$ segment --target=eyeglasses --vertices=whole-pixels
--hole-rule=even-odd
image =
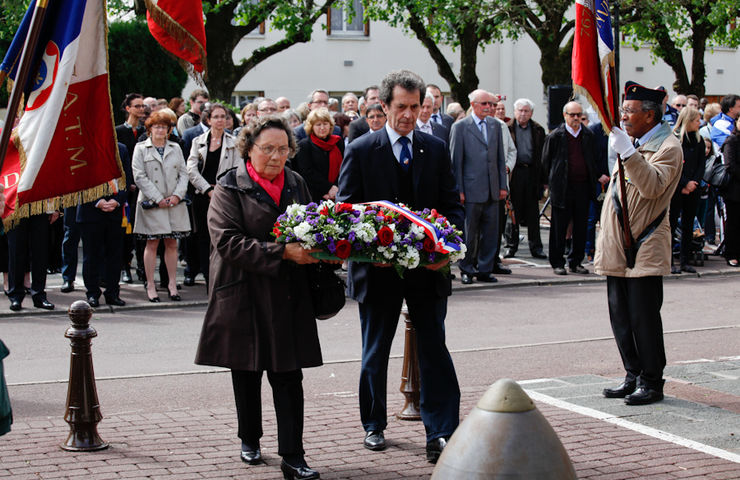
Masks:
[[[268,145],[262,146],[254,143],[254,146],[259,148],[264,155],[270,156],[277,152],[282,156],[287,155],[291,150],[289,146],[284,146],[276,147],[272,145]]]
[[[480,105],[488,106],[492,106],[496,104],[494,102],[486,101],[484,102],[473,102]]]
[[[675,106],[673,107],[685,107],[686,105],[687,104],[682,104],[678,103],[673,105]]]
[[[640,110],[636,110],[628,108],[620,108],[619,111],[620,115],[631,115],[636,113]]]
[[[566,115],[572,118],[579,117],[583,115],[582,112],[572,112],[574,113],[565,112],[565,116]]]

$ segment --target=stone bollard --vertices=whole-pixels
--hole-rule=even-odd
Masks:
[[[482,480],[486,479],[527,480],[577,480],[576,472],[564,447],[553,429],[523,389],[512,379],[500,379],[492,385],[453,434],[438,460],[432,475],[432,480]]]
[[[62,449],[70,451],[95,451],[108,448],[108,444],[101,439],[97,431],[97,425],[102,418],[99,407],[94,375],[91,350],[91,339],[97,336],[97,332],[88,324],[92,315],[92,309],[86,301],[76,301],[70,306],[68,313],[73,325],[65,332],[65,337],[70,339],[71,347],[70,370],[66,408],[64,418],[70,427],[70,432],[66,441],[61,445]]]
[[[404,318],[405,326],[405,340],[403,365],[400,390],[405,398],[405,403],[403,408],[397,415],[398,419],[416,421],[421,420],[419,404],[420,404],[420,378],[415,328],[414,328],[409,315],[408,308],[404,302],[401,313]]]

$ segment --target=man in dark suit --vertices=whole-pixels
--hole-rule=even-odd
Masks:
[[[121,229],[122,207],[126,200],[127,191],[121,190],[114,195],[106,196],[78,206],[76,210],[76,221],[80,228],[83,245],[83,265],[82,270],[86,291],[87,302],[93,307],[99,306],[99,298],[101,294],[100,283],[100,275],[102,270],[105,287],[104,297],[108,305],[122,306],[126,304],[120,297],[119,274],[121,268],[123,241],[123,230]],[[118,143],[119,155],[123,165],[130,165],[129,153],[124,144]],[[126,179],[126,185],[133,180]]]
[[[459,388],[452,360],[445,344],[444,322],[448,297],[451,293],[451,279],[437,270],[446,265],[447,261],[407,271],[402,279],[392,268],[349,262],[349,295],[359,303],[363,347],[359,394],[361,419],[366,432],[364,446],[372,451],[385,449],[384,430],[387,424],[386,397],[388,358],[404,298],[417,333],[421,384],[421,417],[426,429],[427,459],[434,464],[459,422]],[[349,145],[340,171],[338,201],[353,203],[380,200],[406,203],[411,209],[435,208],[455,225],[462,225],[463,213],[444,142],[435,137],[413,130],[424,95],[424,82],[419,76],[409,71],[403,70],[388,74],[381,83],[380,98],[388,119],[384,128],[365,135]]]
[[[442,125],[431,121],[431,117],[434,106],[434,98],[428,93],[427,93],[422,104],[418,118],[416,122],[416,127],[419,131],[436,136],[448,144],[449,140],[449,130]]]
[[[427,84],[427,91],[434,99],[434,108],[431,117],[432,122],[442,125],[449,131],[451,131],[452,125],[455,121],[455,119],[449,115],[445,114],[442,109],[444,98],[439,87],[433,84]]]
[[[350,143],[354,140],[370,130],[366,117],[368,114],[366,110],[366,114],[351,122],[349,126],[348,143]],[[379,104],[379,88],[377,85],[373,85],[366,88],[363,94],[364,104],[368,107]]]
[[[496,99],[488,91],[478,89],[469,95],[473,111],[471,115],[453,124],[450,136],[450,151],[461,202],[465,208],[465,236],[468,249],[464,259],[459,263],[462,284],[471,284],[475,275],[482,282],[497,282],[493,274],[499,235],[499,201],[504,200],[508,193],[506,167],[501,123],[491,118]]]

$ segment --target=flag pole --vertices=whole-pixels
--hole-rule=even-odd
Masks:
[[[25,42],[18,69],[18,71],[8,103],[8,108],[2,133],[0,137],[0,171],[4,162],[13,128],[21,101],[21,97],[25,88],[31,69],[31,61],[36,49],[46,13],[49,0],[37,0],[28,33]]]
[[[622,200],[622,220],[624,243],[624,249],[628,268],[634,268],[636,258],[636,252],[634,246],[634,242],[629,219],[625,174],[621,157],[619,154],[617,159],[618,167],[619,187]],[[614,94],[612,99],[613,123],[614,126],[619,126],[619,86],[617,75],[617,69],[614,65],[610,65],[610,79]],[[614,36],[615,64],[617,64],[619,57],[619,1],[615,0],[614,4],[613,26]]]

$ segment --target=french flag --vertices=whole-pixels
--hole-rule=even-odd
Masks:
[[[1,174],[8,193],[8,208],[4,217],[5,225],[12,225],[14,220],[60,206],[71,206],[98,198],[116,189],[116,182],[108,182],[123,177],[114,131],[108,72],[105,0],[57,0],[49,2],[28,82],[25,86],[26,100],[25,110],[14,132],[12,140],[20,158],[18,162],[5,162]],[[14,80],[36,2],[33,0],[0,68],[10,78]]]

